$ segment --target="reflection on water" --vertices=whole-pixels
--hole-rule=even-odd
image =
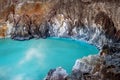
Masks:
[[[0,42],[1,46],[0,44],[0,80],[42,80],[45,76],[49,70],[49,69],[58,67],[60,66],[64,68],[69,72],[71,71],[72,67],[74,64],[76,59],[86,56],[90,54],[94,54],[98,53],[98,49],[96,47],[83,42],[74,41],[69,39],[65,39],[59,38],[60,39],[54,38],[49,38],[47,39],[43,39],[24,41],[15,41],[8,39],[1,39]]]

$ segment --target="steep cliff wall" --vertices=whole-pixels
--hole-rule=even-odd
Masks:
[[[41,27],[40,26],[44,24],[48,25],[49,24],[51,25],[55,23],[56,24],[55,20],[62,21],[59,23],[62,27],[63,25],[61,24],[65,22],[63,21],[67,21],[68,26],[69,30],[68,33],[69,35],[73,35],[72,31],[75,27],[79,27],[88,26],[88,27],[93,26],[102,27],[106,36],[110,38],[115,38],[117,42],[118,41],[120,37],[119,35],[120,33],[120,1],[118,0],[18,0],[1,0],[0,5],[1,3],[0,12],[0,23],[5,23],[6,21],[10,21],[8,22],[13,23],[13,28],[15,28],[16,30],[11,33],[12,38],[15,38],[13,34],[16,34],[14,33],[15,31],[19,38],[19,35],[24,38],[25,35],[29,35],[34,34],[38,35],[37,39],[38,38],[40,37],[40,34],[37,34],[42,32],[38,31],[34,31],[37,29]],[[24,27],[24,29],[26,28],[28,30],[23,30]],[[31,33],[30,29],[32,29],[33,30]],[[18,28],[22,28],[21,29],[17,29]],[[36,36],[32,36],[30,37],[34,37]],[[31,38],[29,37],[30,38],[25,38],[27,39]],[[34,32],[39,32],[37,33]],[[43,35],[42,33],[41,35]],[[34,27],[34,30],[33,29]]]
[[[48,74],[47,80],[55,80],[57,76],[57,80],[99,80],[97,79],[104,80],[119,80],[120,78],[120,59],[119,61],[120,53],[120,0],[0,0],[0,37],[4,37],[9,36],[13,39],[18,40],[25,40],[33,38],[45,38],[50,36],[63,37],[67,37],[79,40],[83,40],[95,45],[101,49],[100,56],[94,57],[95,56],[81,59],[83,60],[78,60],[73,68],[73,71],[69,78],[66,78],[67,74],[63,69],[59,68],[51,72],[51,70]],[[59,74],[60,70],[64,71],[65,75]],[[98,60],[98,62],[93,65],[93,62]],[[54,73],[54,71],[57,71],[58,75]],[[53,74],[57,75],[53,77]],[[108,45],[107,47],[104,45]]]

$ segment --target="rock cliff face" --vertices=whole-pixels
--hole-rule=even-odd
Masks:
[[[103,34],[108,38],[113,39],[118,42],[120,38],[119,34],[120,18],[120,1],[118,0],[73,0],[28,0],[18,0],[20,1],[14,0],[1,0],[0,4],[1,4],[0,14],[1,14],[0,18],[1,22],[0,20],[1,23],[5,23],[7,21],[13,24],[13,29],[11,30],[11,34],[10,34],[12,39],[23,40],[29,39],[32,38],[44,38],[50,36],[68,37],[73,36],[83,36],[84,38],[84,35],[91,37],[89,34],[95,35],[93,37],[96,37],[96,35],[100,35],[100,32]],[[92,31],[92,30],[96,30],[97,29],[97,31]],[[93,29],[93,27],[96,28],[96,29]],[[84,34],[80,33],[83,32]],[[91,39],[92,40],[94,38],[91,38]],[[99,33],[98,30],[100,31]],[[80,38],[82,37],[77,37]]]
[[[24,0],[14,1],[15,0],[9,1],[1,1],[1,9],[0,14],[2,15],[0,18],[1,22],[0,20],[1,26],[3,26],[3,23],[7,25],[6,21],[9,22],[12,27],[12,28],[9,26],[7,26],[8,30],[7,30],[3,31],[1,27],[2,33],[1,31],[2,38],[8,35],[10,35],[11,38],[17,40],[25,40],[33,38],[45,38],[50,36],[63,37],[68,37],[76,39],[80,39],[90,42],[88,43],[93,43],[99,47],[106,43],[117,42],[119,42],[120,40],[120,35],[119,37],[120,30],[119,32],[120,20],[119,15],[120,11],[119,9],[120,7],[119,0],[114,1],[114,0],[109,1],[105,0],[61,0],[48,0],[44,1],[40,0],[28,0],[22,1]],[[3,33],[5,34],[9,31],[12,31],[8,33],[10,34],[5,35],[3,35]]]
[[[120,6],[120,0],[18,0],[0,0],[0,37],[11,37],[12,39],[19,40],[27,40],[33,38],[46,38],[50,36],[61,37],[74,38],[72,39],[83,40],[88,42],[91,44],[95,45],[101,49],[100,55],[91,57],[85,58],[81,60],[77,60],[75,66],[73,67],[73,71],[69,78],[64,77],[64,75],[61,75],[60,79],[59,78],[59,76],[55,77],[55,76],[53,77],[57,69],[52,72],[46,79],[47,80],[67,80],[65,79],[76,80],[99,80],[97,79],[104,80],[119,80],[120,76],[120,64],[119,60],[120,54]],[[92,61],[94,62],[94,59],[98,61],[94,63],[95,64],[91,63]],[[60,74],[58,74],[58,70],[56,75]],[[104,45],[109,45],[107,46]],[[89,60],[91,61],[90,63]]]

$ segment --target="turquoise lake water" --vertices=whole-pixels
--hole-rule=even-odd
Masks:
[[[48,38],[46,39],[34,39],[26,41],[16,41],[9,39],[0,39],[0,80],[42,80],[46,75],[49,70],[60,66],[67,70],[68,73],[70,73],[72,69],[72,67],[75,63],[76,59],[78,59],[91,54],[97,54],[99,50],[94,46],[81,41],[75,41],[70,39],[56,38]]]

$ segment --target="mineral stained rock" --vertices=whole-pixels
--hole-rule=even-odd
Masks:
[[[76,62],[72,70],[72,71],[71,75],[67,76],[67,74],[65,70],[61,68],[54,69],[50,71],[46,77],[46,80],[119,80],[120,78],[120,0],[0,0],[0,37],[11,37],[12,39],[19,40],[27,40],[33,38],[46,38],[51,36],[60,37],[68,37],[74,39],[87,41],[89,43],[97,46],[100,50],[100,51],[99,55],[95,56],[89,56],[85,58],[76,61]]]
[[[119,37],[119,33],[120,27],[119,29],[120,23],[120,1],[118,0],[18,0],[1,0],[0,5],[1,3],[0,9],[0,25],[2,25],[1,23],[6,23],[4,22],[8,21],[13,24],[13,30],[11,30],[11,34],[7,34],[10,35],[12,39],[23,40],[29,39],[32,38],[44,38],[50,36],[55,36],[66,37],[75,35],[73,31],[74,30],[77,28],[78,31],[79,29],[80,28],[87,27],[91,27],[102,28],[103,32],[107,38],[113,39],[113,37],[115,41],[119,41],[120,35]],[[47,30],[44,30],[46,26],[47,25]],[[89,32],[90,31],[85,30],[84,33],[85,31]],[[44,26],[45,26],[44,28],[40,28]],[[97,36],[93,34],[95,33],[92,34],[95,36]],[[8,26],[7,26],[8,28],[10,27]],[[77,31],[78,32],[80,33],[81,32]],[[53,30],[54,32],[51,31]]]

